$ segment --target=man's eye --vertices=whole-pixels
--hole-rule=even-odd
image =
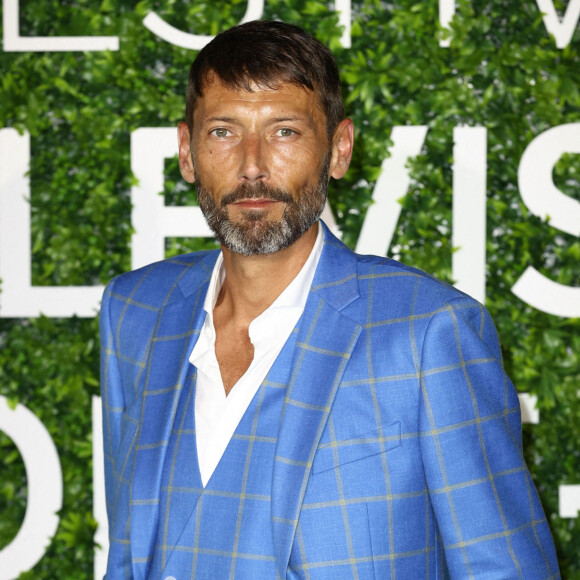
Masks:
[[[294,130],[287,128],[282,128],[277,131],[277,134],[282,137],[289,137],[295,134],[296,133]]]
[[[213,134],[218,137],[224,137],[228,136],[230,132],[225,128],[217,128],[210,132]]]

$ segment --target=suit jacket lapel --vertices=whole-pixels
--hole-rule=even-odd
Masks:
[[[203,304],[216,252],[207,268],[207,276],[199,274],[200,263],[196,264],[197,272],[193,269],[186,270],[176,283],[181,289],[175,288],[171,297],[160,311],[151,341],[146,368],[143,375],[141,416],[136,444],[131,494],[131,548],[133,562],[144,562],[153,554],[157,531],[161,479],[169,440],[179,402],[187,376],[189,363],[188,359],[200,331],[204,318]],[[148,565],[134,566],[135,578],[145,578]]]
[[[272,484],[272,514],[274,543],[280,576],[285,577],[300,510],[306,489],[313,459],[340,381],[361,331],[361,326],[355,321],[343,315],[340,311],[359,297],[355,255],[325,229],[325,243],[308,301],[299,324],[299,331],[291,375],[289,381],[279,430]]]

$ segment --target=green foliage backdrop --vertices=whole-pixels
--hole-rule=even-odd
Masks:
[[[393,245],[401,260],[424,269],[445,280],[451,281],[451,196],[453,128],[459,124],[488,128],[487,303],[499,330],[507,369],[519,389],[538,394],[541,424],[524,427],[525,453],[554,534],[564,579],[580,578],[580,520],[558,517],[558,485],[580,483],[580,320],[549,316],[521,302],[509,290],[529,264],[552,279],[571,286],[580,286],[580,241],[531,216],[519,197],[516,172],[523,150],[534,137],[552,126],[580,121],[580,31],[565,50],[558,50],[546,30],[534,0],[458,0],[450,48],[439,47],[438,2],[352,0],[352,49],[341,48],[337,16],[323,0],[267,0],[263,17],[301,24],[335,51],[343,76],[347,112],[356,122],[357,149],[348,177],[332,186],[330,200],[345,241],[354,248],[394,125],[429,125],[429,132],[421,155],[411,162],[413,182],[406,196]],[[137,4],[123,0],[29,0],[20,2],[20,33],[24,36],[119,35],[120,52],[1,53],[0,125],[31,133],[32,268],[34,285],[85,285],[101,283],[130,268],[130,132],[138,128],[175,126],[182,118],[187,71],[195,53],[174,46],[152,35],[141,22],[152,8],[177,29],[211,35],[238,22],[247,8],[243,0],[145,0]],[[44,422],[58,449],[64,473],[64,500],[58,532],[45,557],[23,579],[92,579],[94,522],[92,512],[90,396],[98,393],[98,352],[96,319],[29,319],[0,319],[0,394],[26,405]],[[9,543],[19,529],[26,503],[26,476],[19,454],[11,441],[0,432],[0,549]],[[561,190],[580,201],[580,155],[567,155],[555,166],[555,181]],[[195,203],[193,192],[179,184],[175,163],[168,162],[165,196],[167,204]],[[168,239],[168,255],[207,246],[205,240]],[[562,15],[567,3],[555,2]]]

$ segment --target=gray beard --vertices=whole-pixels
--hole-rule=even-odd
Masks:
[[[215,202],[210,192],[196,179],[199,205],[208,224],[219,242],[230,251],[246,256],[275,253],[291,245],[303,235],[319,218],[324,208],[327,196],[328,173],[330,156],[325,160],[317,186],[300,191],[296,199],[285,190],[274,188],[261,182],[251,185],[245,182],[231,192],[223,196],[219,204]],[[261,198],[285,202],[286,206],[281,220],[272,221],[262,210],[251,210],[243,211],[240,221],[231,221],[228,216],[227,205],[243,199],[259,199]]]

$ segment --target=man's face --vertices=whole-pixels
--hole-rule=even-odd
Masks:
[[[331,148],[326,131],[326,118],[319,106],[315,93],[284,82],[276,90],[255,88],[253,92],[227,89],[220,81],[214,81],[205,88],[203,97],[197,100],[193,122],[193,134],[190,140],[185,124],[180,124],[180,161],[184,178],[197,182],[199,204],[210,226],[221,243],[230,250],[245,255],[273,253],[291,245],[317,221],[325,205],[328,180],[332,161]],[[191,159],[184,159],[184,142],[189,140]],[[184,170],[184,162],[192,165]]]

